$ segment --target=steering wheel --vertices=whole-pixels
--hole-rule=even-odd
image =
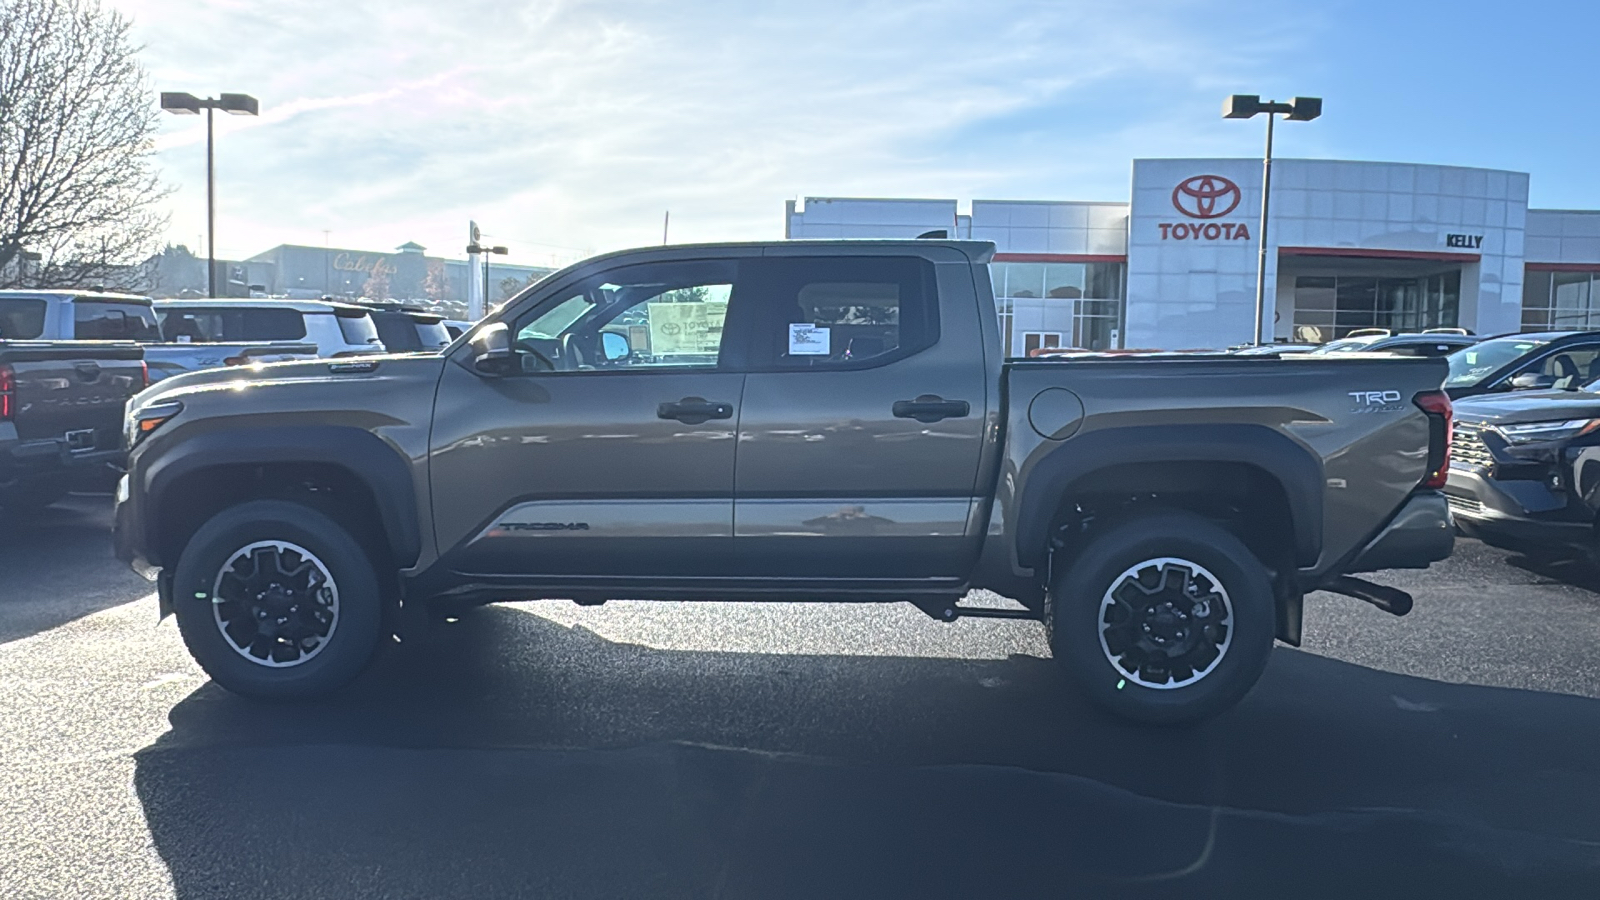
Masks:
[[[590,358],[591,354],[585,346],[584,335],[575,331],[570,331],[560,335],[560,345],[565,369],[572,370],[592,369],[595,365]]]

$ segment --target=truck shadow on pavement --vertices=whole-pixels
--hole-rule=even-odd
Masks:
[[[151,595],[156,588],[113,557],[110,536],[110,498],[76,495],[43,510],[22,515],[0,512],[0,614],[0,642],[14,640],[45,631],[81,617]]]
[[[1279,648],[1260,687],[1234,712],[1190,730],[1129,727],[1084,705],[1045,658],[985,660],[674,651],[620,643],[513,608],[487,608],[461,621],[425,650],[398,648],[338,698],[300,706],[253,704],[205,684],[170,711],[171,731],[136,755],[136,787],[154,840],[181,897],[639,897],[1566,896],[1589,895],[1600,872],[1600,700],[1427,681]]]

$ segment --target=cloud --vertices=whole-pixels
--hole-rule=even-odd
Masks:
[[[260,120],[218,117],[219,252],[246,255],[283,241],[320,242],[324,228],[342,245],[384,248],[412,238],[448,253],[463,241],[471,217],[528,261],[659,240],[662,212],[671,208],[674,239],[768,238],[782,234],[782,200],[804,194],[975,196],[1122,196],[1141,123],[1167,136],[1191,121],[1213,123],[1219,96],[1294,48],[1293,38],[1237,24],[1254,19],[1247,10],[1228,14],[1228,40],[1219,41],[1213,5],[1160,2],[897,2],[818,0],[804,4],[625,0],[436,4],[405,0],[387,3],[219,2],[180,5],[148,0],[121,4],[134,17],[155,82],[167,90],[249,92],[263,103]],[[172,198],[174,240],[191,240],[203,221],[203,125],[170,116],[158,145],[165,175],[181,189]]]

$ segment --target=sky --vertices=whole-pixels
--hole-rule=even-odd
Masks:
[[[1600,79],[1595,53],[1600,5],[1574,2],[1303,2],[864,0],[526,0],[519,2],[392,0],[103,0],[132,19],[153,90],[250,93],[260,99],[262,116],[217,116],[218,256],[240,258],[284,242],[384,250],[414,239],[437,255],[461,257],[471,218],[519,264],[567,263],[595,252],[660,242],[667,210],[672,242],[781,238],[784,200],[816,196],[1127,200],[1132,158],[1260,155],[1264,124],[1220,119],[1221,101],[1229,93],[1323,96],[1324,118],[1278,128],[1277,155],[1479,166],[1529,172],[1534,207],[1600,208],[1600,119],[1592,105]],[[162,117],[156,162],[169,188],[170,241],[199,249],[205,226],[204,121],[169,115]]]

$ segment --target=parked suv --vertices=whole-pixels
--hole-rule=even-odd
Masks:
[[[1530,390],[1468,398],[1456,405],[1453,457],[1445,491],[1461,531],[1491,544],[1522,551],[1578,550],[1589,554],[1600,549],[1596,530],[1600,520],[1600,383],[1591,382],[1579,388],[1551,391]]]
[[[338,357],[382,353],[385,349],[369,310],[359,305],[322,301],[286,300],[207,299],[203,300],[157,300],[154,307],[167,340],[192,343],[251,341],[289,341],[314,344],[320,357]]]
[[[1450,412],[1442,359],[1367,356],[1255,358],[1219,354],[1005,361],[988,267],[993,243],[912,240],[786,242],[649,248],[593,258],[530,286],[444,353],[305,362],[179,376],[140,395],[127,414],[135,441],[115,517],[118,555],[157,581],[162,612],[174,612],[191,653],[220,685],[248,696],[285,698],[323,695],[356,677],[388,631],[469,604],[528,598],[908,601],[942,622],[969,616],[1042,620],[1055,658],[1094,702],[1137,721],[1188,722],[1232,707],[1261,675],[1276,637],[1298,644],[1304,593],[1331,589],[1403,616],[1411,597],[1351,573],[1427,565],[1448,555],[1454,538],[1443,496]],[[975,587],[1016,599],[1013,609],[973,608],[960,602]]]

